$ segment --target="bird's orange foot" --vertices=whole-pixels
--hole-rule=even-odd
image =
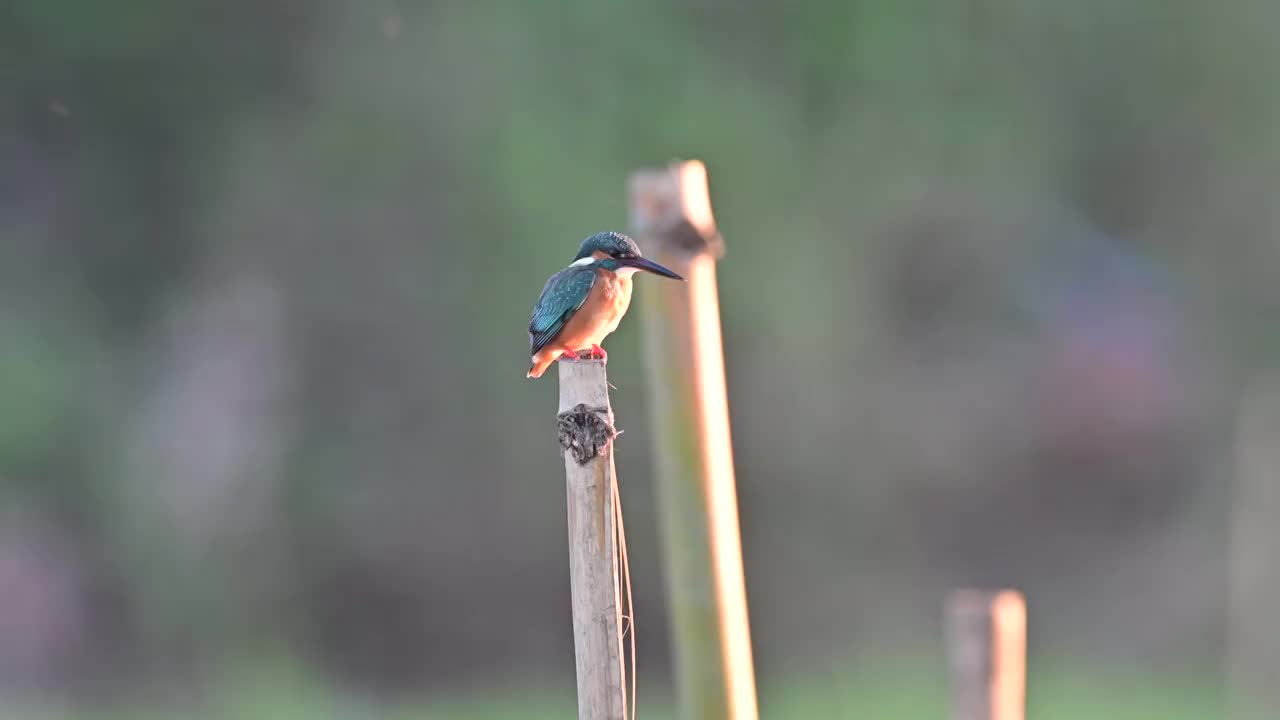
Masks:
[[[592,344],[590,349],[591,351],[590,357],[593,359],[599,359],[607,361],[607,352],[602,347],[597,344]]]
[[[563,350],[565,356],[575,360],[580,358],[579,357],[578,353],[572,348],[565,346]]]

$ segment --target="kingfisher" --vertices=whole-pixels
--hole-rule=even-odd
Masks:
[[[607,354],[599,344],[617,328],[630,303],[632,292],[632,274],[641,270],[677,280],[685,279],[660,264],[642,257],[637,244],[630,238],[618,232],[601,232],[584,239],[570,265],[551,276],[545,285],[534,308],[529,324],[531,365],[526,377],[537,378],[562,355],[577,359],[580,352],[591,358],[607,359]]]

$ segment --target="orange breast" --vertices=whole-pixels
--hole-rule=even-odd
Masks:
[[[614,331],[629,307],[632,287],[630,277],[621,277],[607,270],[597,270],[598,278],[586,300],[568,323],[558,339],[560,343],[579,349],[602,343],[605,337]]]

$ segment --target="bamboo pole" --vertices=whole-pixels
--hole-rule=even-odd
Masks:
[[[1025,711],[1026,609],[1022,594],[1011,590],[992,592],[973,590],[960,590],[952,593],[947,601],[946,614],[948,658],[951,691],[950,716],[952,720],[1023,720]]]
[[[626,708],[617,537],[615,525],[616,479],[612,441],[615,434],[604,362],[599,360],[572,361],[566,358],[558,362],[560,387],[558,425],[565,460],[571,592],[579,720],[625,720]]]
[[[1276,598],[1280,595],[1280,561],[1277,557],[1280,535],[1276,528],[1280,511],[1280,450],[1276,449],[1280,431],[1280,375],[1270,375],[1250,383],[1243,398],[1236,427],[1235,476],[1231,520],[1228,638],[1226,652],[1226,671],[1228,686],[1227,716],[1232,720],[1258,720],[1280,716],[1280,628],[1275,621]]]
[[[629,182],[632,230],[645,253],[687,278],[687,283],[638,283],[644,316],[647,369],[652,391],[652,425],[656,439],[657,488],[674,650],[677,701],[682,718],[752,720],[758,716],[740,536],[714,261],[724,252],[711,210],[705,166],[696,160],[634,173]]]

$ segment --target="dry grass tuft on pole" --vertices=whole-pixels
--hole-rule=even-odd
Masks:
[[[596,360],[572,360],[565,358],[558,362],[560,383],[558,432],[565,459],[571,589],[579,720],[626,720],[626,691],[622,639],[621,587],[618,549],[620,510],[618,505],[612,441],[615,436],[604,361]]]
[[[629,183],[632,233],[646,254],[684,276],[688,283],[652,283],[637,289],[643,305],[647,367],[652,395],[652,425],[656,438],[657,492],[673,632],[677,701],[682,718],[754,720],[758,715],[739,526],[715,266],[725,249],[712,214],[705,166],[696,160],[632,174]]]
[[[951,692],[950,720],[1023,720],[1025,711],[1026,643],[1026,606],[1021,594],[1012,590],[995,591],[957,590],[949,596],[946,608],[947,645]]]

